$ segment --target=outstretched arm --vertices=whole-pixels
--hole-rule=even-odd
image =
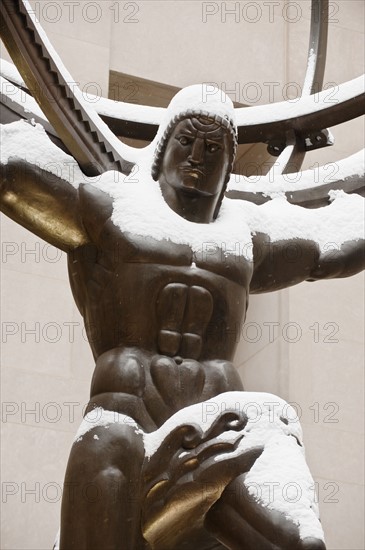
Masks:
[[[38,167],[20,159],[12,159],[6,164],[0,164],[1,209],[5,214],[24,227],[58,248],[67,252],[89,241],[79,215],[77,189],[64,180]]]
[[[259,293],[279,290],[299,283],[303,281],[312,281],[324,279],[347,277],[354,275],[365,268],[365,239],[347,241],[340,245],[332,242],[327,244],[321,250],[318,244],[313,241],[304,239],[294,239],[271,242],[265,234],[259,234],[254,237],[254,258],[255,266],[250,288],[250,293]]]
[[[355,241],[348,241],[337,247],[333,244],[327,250],[320,253],[318,260],[312,271],[310,281],[332,278],[339,278],[348,277],[356,274],[365,269],[365,239],[359,239]]]

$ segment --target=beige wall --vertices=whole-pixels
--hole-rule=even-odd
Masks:
[[[2,550],[50,549],[58,524],[61,486],[69,449],[87,399],[93,362],[83,334],[81,319],[73,303],[67,280],[67,271],[64,256],[3,217],[2,222],[2,418]],[[272,11],[263,3],[239,2],[240,14],[223,21],[223,3],[194,1],[90,2],[83,0],[74,9],[74,21],[69,6],[64,1],[48,2],[42,0],[33,4],[59,53],[75,78],[85,90],[107,92],[109,69],[181,86],[202,81],[214,81],[228,90],[235,89],[233,98],[253,104],[269,102],[269,91],[274,89],[274,101],[285,100],[289,81],[301,87],[309,29],[309,2],[283,2]],[[364,549],[363,518],[363,386],[363,275],[351,279],[303,285],[277,293],[252,297],[247,325],[238,349],[236,362],[248,390],[270,391],[298,404],[301,410],[309,463],[319,488],[319,501],[329,550]],[[336,0],[331,7],[328,62],[325,83],[340,83],[361,74],[364,68],[363,45],[364,3],[360,0]],[[306,167],[318,162],[333,162],[363,147],[363,119],[334,129],[337,145],[307,156]],[[279,322],[272,341],[268,327]],[[219,11],[202,21],[206,9]],[[300,328],[298,341],[289,326]],[[261,329],[261,337],[256,341],[256,331]]]

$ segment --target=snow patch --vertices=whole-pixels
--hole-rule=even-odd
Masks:
[[[347,241],[358,240],[364,236],[364,198],[356,194],[349,195],[342,191],[338,193],[333,191],[333,200],[330,205],[316,209],[307,209],[296,205],[292,205],[283,197],[279,196],[259,206],[245,201],[239,201],[242,209],[242,215],[247,222],[252,232],[262,232],[268,234],[272,242],[290,240],[295,247],[295,239],[304,239],[317,242],[322,252],[327,250],[329,245],[339,246]]]
[[[314,80],[314,76],[316,67],[317,56],[313,48],[311,48],[309,52],[307,65],[307,69],[304,82],[303,87],[302,95],[310,95],[311,93],[311,88]]]
[[[314,114],[331,107],[331,105],[338,104],[349,100],[364,93],[365,86],[364,75],[335,87],[327,89],[319,93],[309,95],[305,95],[290,101],[281,102],[247,108],[235,108],[236,120],[238,126],[247,126],[265,124],[276,121],[297,118],[310,114]]]
[[[143,433],[136,422],[130,417],[126,415],[112,411],[105,410],[101,407],[97,407],[88,413],[84,418],[75,436],[74,441],[78,442],[82,441],[84,435],[96,427],[108,427],[114,424],[122,424],[134,427],[136,433]],[[99,439],[97,435],[94,435],[94,439]]]
[[[223,461],[228,457],[235,456],[258,446],[263,446],[264,450],[246,477],[244,483],[252,498],[264,506],[282,513],[299,527],[300,538],[315,537],[323,541],[324,537],[319,519],[313,480],[305,461],[301,427],[295,410],[283,400],[272,394],[249,392],[227,392],[204,402],[190,406],[176,413],[154,432],[144,435],[146,457],[150,457],[158,450],[169,433],[180,425],[192,424],[201,428],[202,434],[206,433],[220,413],[226,411],[242,411],[248,416],[248,421],[242,432],[230,431],[225,432],[218,437],[225,441],[235,441],[239,432],[244,436],[234,452],[217,456],[215,461]]]
[[[186,220],[174,212],[166,203],[163,197],[158,183],[153,180],[148,170],[139,169],[138,181],[121,184],[114,201],[112,220],[122,231],[145,237],[151,237],[157,240],[168,240],[178,244],[185,244],[190,246],[194,252],[208,255],[219,249],[228,254],[243,256],[250,260],[252,259],[252,243],[250,229],[242,215],[240,205],[235,201],[224,201],[217,219],[209,224],[196,223]]]
[[[351,177],[363,177],[365,173],[365,151],[364,149],[342,160],[315,167],[316,168],[292,174],[281,175],[279,163],[275,163],[269,173],[264,176],[257,176],[245,177],[232,173],[228,186],[228,190],[234,190],[253,193],[262,193],[271,197],[273,193],[284,193],[288,192],[315,188],[325,184],[343,181]]]
[[[27,88],[27,87],[18,70],[14,64],[4,59],[0,58],[0,74],[4,76],[4,77],[20,87]]]
[[[35,99],[12,83],[0,76],[0,81],[1,93],[6,97],[8,101],[16,103],[24,109],[25,113],[29,113],[37,116],[42,119],[46,122],[48,122],[43,112],[40,108],[38,104]]]

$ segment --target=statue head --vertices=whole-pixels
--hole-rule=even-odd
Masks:
[[[167,122],[159,131],[159,136],[152,167],[152,177],[160,182],[161,189],[167,203],[179,214],[192,221],[208,222],[217,217],[227,184],[232,170],[237,144],[233,105],[230,99],[218,89],[214,87],[214,94],[203,96],[204,86],[193,86],[180,91],[172,101],[167,111]],[[186,109],[187,103],[195,107]]]

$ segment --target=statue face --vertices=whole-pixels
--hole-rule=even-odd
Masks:
[[[230,158],[231,137],[227,131],[212,119],[203,117],[193,118],[195,117],[179,121],[172,133],[167,144],[160,171],[160,178],[179,193],[200,197],[219,197],[224,185]]]

